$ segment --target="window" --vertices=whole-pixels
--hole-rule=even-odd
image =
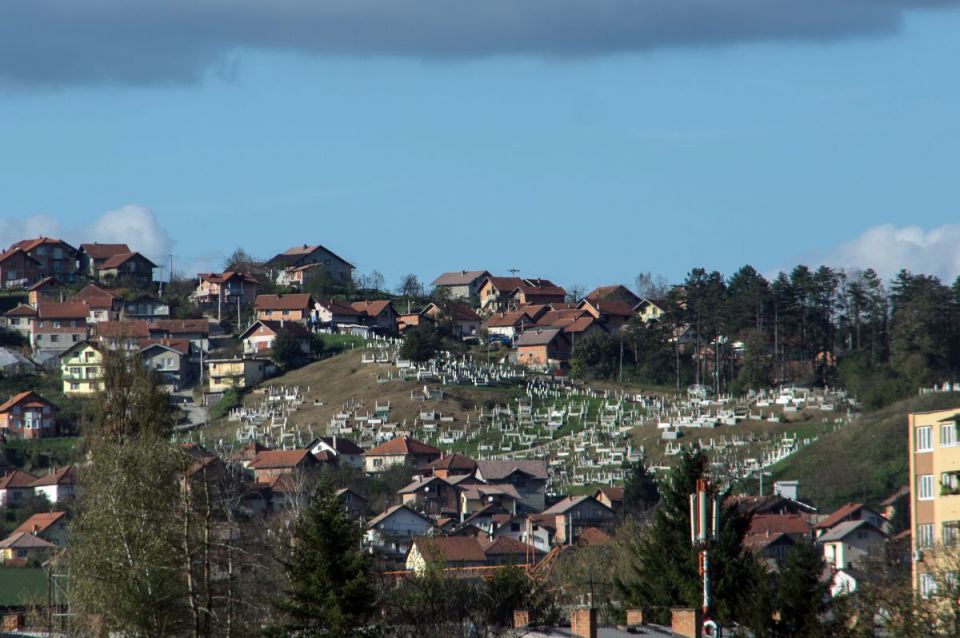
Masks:
[[[920,595],[925,598],[928,597],[936,592],[936,583],[932,575],[928,573],[922,573],[920,576]]]
[[[916,427],[916,452],[924,452],[932,450],[931,439],[931,432],[932,428],[930,426]]]
[[[79,341],[79,335],[77,334],[73,334],[72,337],[72,341],[75,343]]]
[[[16,550],[16,554],[18,558],[26,558],[28,554],[27,550],[21,548]]]
[[[56,328],[60,328],[61,326],[61,322],[58,320],[54,320],[52,323],[53,327]]]
[[[933,499],[933,475],[919,475],[917,478],[917,500],[929,500]]]
[[[956,445],[957,439],[956,435],[957,433],[957,426],[955,422],[953,423],[942,424],[940,430],[940,443],[941,447],[952,447]]]
[[[81,374],[81,368],[79,367],[71,367],[70,370],[70,374],[78,376],[82,375]]]
[[[922,549],[928,549],[934,546],[934,524],[919,524],[917,527],[917,548]]]
[[[73,390],[79,390],[79,383],[73,382],[71,382],[70,385],[70,389]]]
[[[942,524],[942,542],[944,546],[954,546],[958,544],[958,540],[960,540],[960,521],[947,521]]]
[[[50,341],[54,343],[58,342],[59,340],[59,335],[55,334],[51,334],[53,335],[50,335]]]

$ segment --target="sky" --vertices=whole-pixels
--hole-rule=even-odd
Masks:
[[[38,0],[0,6],[0,246],[39,233],[75,241],[122,241],[185,274],[218,269],[236,246],[264,259],[293,245],[322,243],[367,273],[377,269],[392,287],[409,271],[428,282],[445,270],[477,269],[547,278],[567,287],[627,283],[647,271],[677,282],[696,266],[731,273],[746,263],[769,275],[800,263],[876,269],[887,278],[903,268],[951,279],[960,274],[960,178],[960,83],[955,80],[960,51],[960,4],[949,0],[729,0],[593,0],[587,4],[563,0],[494,1],[452,11],[440,0],[202,1],[141,4],[140,0]]]

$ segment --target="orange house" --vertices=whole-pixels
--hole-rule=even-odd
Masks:
[[[563,330],[558,328],[538,328],[525,331],[516,339],[516,354],[517,364],[532,367],[565,366],[569,360],[571,351],[571,344],[570,340]]]
[[[257,319],[269,321],[294,321],[305,323],[311,319],[316,303],[309,294],[297,293],[293,294],[265,295],[261,294],[256,297],[255,307],[257,314]]]

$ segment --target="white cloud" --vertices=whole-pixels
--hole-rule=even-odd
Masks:
[[[43,235],[56,236],[61,232],[60,224],[54,219],[44,214],[35,214],[23,218],[5,219],[0,220],[0,251],[4,250],[12,244],[20,240]]]
[[[82,242],[119,243],[126,243],[134,250],[140,252],[155,262],[171,252],[173,243],[167,231],[159,225],[156,216],[150,208],[129,204],[117,209],[108,211],[100,216],[89,226],[82,230]]]
[[[891,223],[869,228],[859,236],[834,248],[821,262],[831,266],[845,268],[872,268],[887,280],[903,269],[913,272],[939,276],[944,282],[950,282],[960,274],[960,225],[950,224],[929,230],[916,226],[897,227]]]

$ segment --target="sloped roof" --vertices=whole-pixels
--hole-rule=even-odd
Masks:
[[[796,542],[791,536],[781,532],[768,534],[746,534],[743,539],[743,544],[746,549],[756,552],[760,552],[769,546],[778,542],[784,540],[792,544]]]
[[[791,535],[809,535],[811,527],[807,521],[799,514],[756,514],[751,517],[748,534],[764,534],[785,533]]]
[[[28,288],[28,292],[35,291],[45,287],[50,286],[62,287],[65,285],[56,278],[57,277],[52,276],[48,276],[43,278]]]
[[[311,295],[303,293],[279,294],[257,294],[254,307],[258,310],[307,310],[311,308],[314,302]]]
[[[484,324],[484,328],[499,327],[510,327],[526,325],[527,326],[533,325],[533,320],[525,311],[520,310],[493,314],[488,318]]]
[[[156,348],[164,349],[173,351],[181,355],[189,355],[190,345],[190,340],[170,339],[142,339],[138,341],[140,348],[142,354],[151,349]]]
[[[150,333],[191,334],[195,333],[205,335],[209,335],[210,327],[208,320],[204,319],[162,319],[148,323],[148,328]]]
[[[362,455],[364,450],[353,441],[345,437],[339,436],[333,436],[331,437],[319,437],[318,441],[321,441],[341,454],[354,455]]]
[[[903,485],[894,493],[879,503],[881,507],[888,507],[893,505],[901,498],[909,495],[910,491],[910,485]]]
[[[0,541],[0,549],[45,549],[55,547],[54,545],[32,534],[25,532],[14,532],[6,538]]]
[[[25,251],[30,251],[43,244],[50,245],[62,245],[74,252],[77,250],[72,246],[64,241],[59,239],[42,236],[34,239],[21,240],[12,245],[11,248],[18,247]]]
[[[525,331],[516,339],[516,347],[533,346],[538,346],[547,345],[554,341],[558,336],[562,334],[562,329],[556,328],[538,328]]]
[[[225,271],[221,273],[198,273],[198,279],[209,281],[213,283],[226,283],[235,278],[240,278],[243,282],[256,284],[259,283],[254,277],[246,273],[237,271]]]
[[[114,254],[104,261],[100,266],[96,267],[99,270],[103,270],[116,268],[133,259],[138,258],[155,268],[158,266],[138,252],[134,251],[124,253]]]
[[[431,524],[433,524],[429,518],[422,514],[405,505],[401,504],[401,505],[394,506],[370,520],[368,524],[368,528],[373,528],[381,522],[393,516],[403,510],[413,514],[418,517]]]
[[[617,284],[597,287],[585,295],[584,299],[593,301],[594,300],[600,301],[611,299],[619,299],[635,306],[642,299],[624,286]]]
[[[605,495],[611,502],[622,502],[624,497],[624,487],[606,486],[601,486],[594,494],[594,496],[601,493]]]
[[[30,260],[36,263],[36,264],[40,264],[39,260],[38,260],[30,255],[24,250],[17,246],[15,246],[1,253],[0,254],[0,263],[4,262],[4,261],[18,253],[22,253],[25,258]]]
[[[580,532],[576,537],[576,542],[581,545],[593,546],[610,544],[611,536],[601,529],[594,527],[587,527]]]
[[[2,404],[0,404],[0,413],[4,413],[8,411],[13,407],[28,400],[37,401],[47,405],[53,406],[54,405],[37,393],[32,391],[22,391],[12,397]]]
[[[14,308],[4,313],[4,317],[33,317],[37,315],[37,310],[29,305],[21,303]]]
[[[517,471],[523,472],[534,478],[546,480],[547,476],[547,471],[545,462],[541,460],[481,460],[476,462],[478,471],[485,481],[499,480],[507,477]]]
[[[883,536],[887,536],[883,532],[871,524],[866,520],[858,520],[856,521],[846,521],[839,523],[818,538],[817,542],[821,543],[841,541],[850,534],[865,527]]]
[[[293,468],[305,463],[310,463],[309,459],[314,460],[309,450],[299,449],[293,450],[267,450],[259,452],[251,462],[249,467],[256,469]]]
[[[447,454],[429,464],[429,467],[435,470],[440,469],[448,469],[472,470],[477,467],[477,463],[472,459],[457,453]]]
[[[363,456],[402,455],[441,455],[442,451],[410,437],[405,436],[394,438],[382,444],[364,452]]]
[[[843,505],[815,525],[815,528],[820,529],[830,528],[862,509],[866,507],[863,503],[850,502]]]
[[[377,316],[385,310],[392,307],[392,302],[389,300],[376,300],[374,301],[359,301],[351,302],[350,305],[356,312],[373,317]]]
[[[311,254],[317,250],[322,249],[338,260],[351,267],[354,267],[349,262],[322,245],[312,245],[304,244],[290,248],[282,253],[276,255],[264,264],[267,267],[281,267],[294,264],[300,259]]]
[[[303,339],[311,339],[311,334],[307,329],[297,322],[284,322],[272,320],[258,320],[243,332],[238,338],[242,340],[253,334],[261,326],[266,328],[276,335],[285,332],[296,338]]]
[[[114,299],[118,297],[115,291],[101,287],[91,283],[86,285],[71,298],[73,300],[82,301],[94,298],[105,298]]]
[[[34,514],[12,532],[14,533],[22,532],[29,533],[39,533],[45,531],[55,523],[66,516],[66,512],[62,511],[57,512],[41,513]]]
[[[43,320],[52,319],[71,319],[86,320],[89,312],[88,307],[83,303],[67,302],[63,303],[39,301],[37,305],[38,317]]]
[[[470,562],[477,562],[482,563],[486,561],[486,555],[477,537],[473,536],[437,536],[435,537],[424,537],[416,538],[411,545],[411,549],[415,545],[425,560],[453,563]]]
[[[318,305],[334,314],[358,316],[361,314],[361,311],[356,310],[348,303],[330,299],[325,300],[318,300]]]
[[[95,326],[96,333],[99,337],[112,338],[129,338],[133,339],[142,338],[147,338],[149,335],[149,325],[146,321],[140,320],[134,320],[112,321],[99,321]]]
[[[31,487],[38,477],[21,470],[13,470],[0,477],[0,489],[23,488]]]
[[[427,486],[435,484],[440,484],[451,485],[441,477],[432,476],[425,479],[415,480],[398,490],[397,494],[409,494],[414,493]]]
[[[593,300],[585,299],[580,303],[581,307],[588,305],[594,308],[599,314],[604,315],[631,317],[634,313],[634,307],[623,301],[614,299],[612,300]]]
[[[518,287],[524,284],[524,280],[516,277],[504,277],[488,276],[485,281],[490,283],[493,287],[502,292],[510,292],[514,290]]]
[[[479,279],[490,275],[486,270],[472,271],[461,270],[463,271],[445,272],[438,277],[430,284],[433,286],[467,286]]]
[[[593,496],[585,495],[579,496],[567,496],[552,506],[543,511],[542,514],[547,515],[557,515],[565,513],[574,507],[588,500],[596,500]],[[599,504],[599,501],[595,501]]]
[[[105,260],[116,255],[123,254],[127,254],[132,252],[128,245],[124,243],[103,244],[96,242],[92,243],[84,243],[80,244],[80,249],[92,258],[96,260]]]
[[[76,470],[74,466],[68,465],[48,473],[37,478],[31,485],[33,487],[40,487],[56,485],[76,484]]]
[[[488,541],[480,539],[480,543],[485,555],[489,556],[500,555],[520,555],[525,554],[530,548],[525,544],[513,538],[505,536],[502,536],[496,539]]]

